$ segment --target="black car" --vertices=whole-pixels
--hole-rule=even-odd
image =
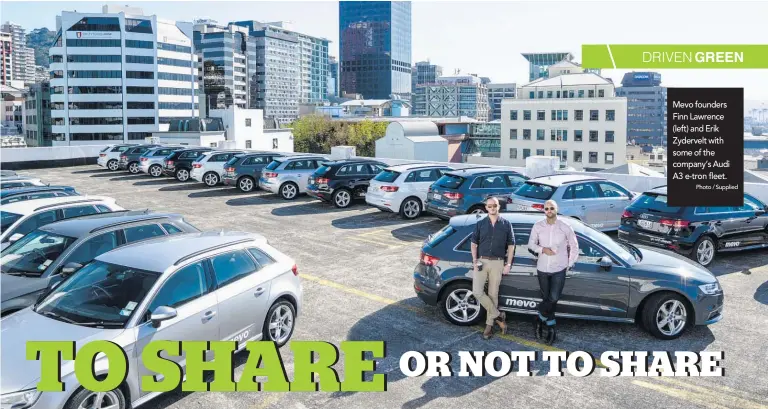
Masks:
[[[207,147],[195,147],[197,148],[184,149],[175,151],[165,158],[163,165],[163,173],[168,176],[173,176],[179,181],[184,182],[189,179],[193,162],[204,153],[213,150],[213,148]]]
[[[282,157],[285,155],[272,152],[260,152],[256,153],[239,154],[230,159],[224,166],[224,172],[222,178],[223,184],[227,186],[235,186],[243,192],[250,192],[258,187],[258,181],[264,168],[276,158]]]
[[[351,205],[352,201],[356,199],[364,199],[371,179],[372,179],[389,165],[382,162],[368,159],[348,159],[336,161],[324,162],[308,179],[307,194],[323,201],[332,203],[339,208],[345,208]]]
[[[676,207],[667,205],[667,187],[659,187],[645,192],[631,203],[625,210],[622,216],[617,239],[624,242],[643,244],[664,248],[689,257],[704,266],[709,266],[715,258],[716,253],[738,251],[768,247],[768,206],[750,194],[744,194],[744,205],[737,207],[726,206],[720,207]]]
[[[5,204],[35,199],[44,198],[66,196],[78,196],[79,194],[74,187],[68,186],[32,186],[19,188],[5,189],[0,191],[0,204]]]

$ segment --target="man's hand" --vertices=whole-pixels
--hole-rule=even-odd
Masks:
[[[502,273],[504,275],[506,275],[510,273],[511,266],[512,265],[508,264],[506,265],[505,265],[503,270]]]
[[[549,248],[545,248],[547,247],[543,248],[542,252],[547,255],[551,256],[555,255],[555,252]]]

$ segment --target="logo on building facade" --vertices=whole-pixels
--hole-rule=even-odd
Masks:
[[[82,32],[77,32],[77,38],[82,38]]]

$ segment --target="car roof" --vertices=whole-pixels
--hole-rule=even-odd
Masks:
[[[666,195],[667,193],[667,187],[668,186],[664,185],[663,186],[659,186],[649,189],[645,190],[644,193],[654,193]]]
[[[543,184],[556,187],[571,183],[587,181],[602,181],[606,180],[605,178],[587,175],[559,174],[543,176],[530,179],[527,182]]]
[[[445,173],[450,175],[462,176],[471,175],[471,176],[489,173],[497,173],[501,172],[514,173],[521,173],[509,169],[497,168],[490,167],[486,166],[480,166],[476,167],[471,167],[467,168],[455,169]]]
[[[266,243],[266,237],[256,233],[233,231],[228,232],[218,231],[208,231],[193,233],[179,234],[140,241],[114,249],[97,257],[96,260],[150,271],[163,272],[184,258],[212,250],[250,241],[255,241],[262,244]]]
[[[257,151],[255,152],[247,152],[237,156],[241,158],[242,158],[254,156],[278,156],[282,157],[286,156],[285,154],[281,153],[266,151]]]
[[[75,190],[74,187],[68,186],[25,186],[25,187],[6,189],[0,190],[0,197],[7,197],[13,195],[39,192],[50,191]]]
[[[365,158],[357,159],[349,158],[351,159],[345,159],[331,160],[323,162],[324,164],[335,165],[351,164],[362,163],[375,163],[380,164],[385,162],[377,161],[379,160]]]
[[[503,212],[499,214],[504,218],[514,224],[534,224],[545,219],[544,213],[540,211],[517,211],[513,212]],[[466,215],[455,216],[450,219],[450,225],[455,228],[459,228],[473,225],[485,217],[487,217],[487,214],[470,214]],[[584,233],[586,229],[592,229],[575,218],[564,215],[557,215],[558,219],[562,220],[572,226],[576,233]]]
[[[322,155],[303,154],[300,154],[296,155],[290,155],[280,158],[284,161],[294,160],[309,159],[319,159],[328,160],[328,156]]]
[[[65,205],[71,203],[81,203],[105,201],[111,202],[115,202],[115,199],[104,196],[63,196],[59,197],[34,199],[30,200],[6,204],[0,206],[0,210],[25,215],[32,214],[42,207]]]
[[[451,166],[438,163],[431,164],[429,163],[412,163],[410,164],[404,164],[388,166],[385,170],[389,170],[398,172],[402,172],[419,169],[434,168],[443,168],[456,169]]]
[[[146,220],[178,220],[182,219],[183,215],[176,213],[171,213],[161,212],[153,213],[146,210],[144,211],[118,211],[106,213],[101,213],[78,217],[71,218],[48,224],[39,228],[40,230],[71,237],[80,237],[84,235],[89,234],[92,230],[112,225],[120,224],[124,224]]]
[[[40,178],[35,176],[33,176],[15,175],[17,176],[12,176],[4,177],[1,182],[24,181],[25,180],[40,180]]]

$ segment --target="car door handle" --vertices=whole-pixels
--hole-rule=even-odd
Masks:
[[[257,297],[258,297],[264,293],[264,289],[260,287],[259,289],[258,287],[254,293],[254,296]]]
[[[610,204],[609,206],[610,208],[614,208],[615,206],[615,204]]]
[[[718,221],[713,224],[717,226],[723,225],[722,224],[722,222],[720,221]]]
[[[586,209],[586,206],[585,205],[581,205],[581,209]]]
[[[202,320],[204,322],[208,321],[213,318],[216,314],[216,312],[214,311],[207,311],[204,316]]]

